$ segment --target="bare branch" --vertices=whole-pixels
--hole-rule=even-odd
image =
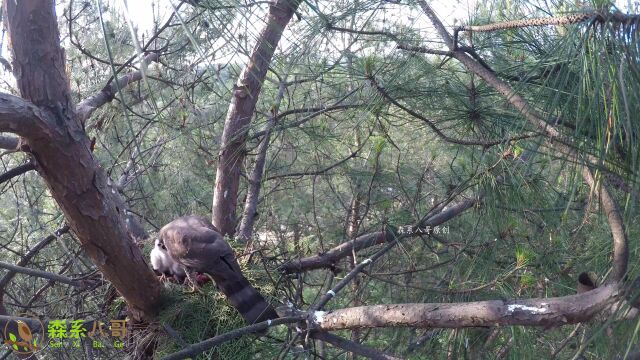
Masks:
[[[522,135],[511,138],[487,141],[458,139],[452,138],[445,134],[437,127],[433,121],[399,103],[399,102],[389,95],[387,91],[381,86],[378,83],[374,77],[370,75],[369,79],[372,85],[382,97],[397,107],[403,110],[413,116],[421,120],[429,126],[436,134],[440,138],[447,142],[462,145],[481,145],[487,147],[522,139],[538,136],[540,134],[534,133],[526,133]]]
[[[562,297],[519,300],[496,300],[462,303],[398,304],[366,306],[335,310],[328,312],[316,312],[312,317],[318,330],[330,331],[348,329],[388,327],[441,328],[455,328],[522,325],[529,326],[559,326],[587,321],[622,298],[623,293],[620,285],[614,284],[601,287],[585,293]]]
[[[342,32],[357,34],[361,35],[376,36],[382,36],[387,37],[396,41],[398,40],[398,36],[390,32],[382,31],[374,31],[360,30],[338,27],[330,24],[326,27],[330,30],[334,30]]]
[[[346,109],[350,109],[354,108],[363,107],[363,104],[350,104],[338,105],[341,103],[347,98],[361,88],[357,88],[347,94],[333,104],[328,106],[313,107],[293,109],[284,111],[277,116],[277,120],[290,115],[304,113],[314,113],[315,116],[325,112]],[[295,126],[299,125],[297,122],[292,124],[286,124]],[[256,133],[252,136],[262,136]]]
[[[143,173],[149,169],[147,168],[138,168],[138,164],[144,156],[148,154],[148,158],[146,162],[150,164],[149,166],[156,162],[161,153],[162,153],[163,147],[167,142],[164,137],[159,137],[154,145],[144,150],[139,151],[137,147],[134,149],[129,159],[118,180],[114,185],[118,191],[123,191],[125,187],[139,177]]]
[[[38,321],[32,318],[28,317],[10,316],[4,315],[0,315],[0,327],[4,328],[8,322],[14,322],[18,320],[23,322],[27,324],[29,327],[31,331],[35,332],[41,329],[42,324]]]
[[[52,234],[48,236],[43,239],[30,249],[25,254],[17,263],[16,265],[22,267],[28,264],[32,258],[36,256],[39,252],[41,250],[49,244],[60,236],[68,232],[70,228],[68,226],[64,226],[57,230]],[[0,279],[0,295],[5,287],[10,282],[17,272],[15,271],[9,271],[5,276]]]
[[[337,105],[338,104],[329,106],[313,108],[306,108],[290,110],[277,115],[276,121],[286,116],[293,114],[308,112],[312,112],[311,114],[293,122],[285,124],[280,125],[275,127],[274,131],[280,131],[285,129],[299,126],[318,116],[323,114],[327,112],[345,109],[349,109],[361,107],[363,106],[360,104],[353,104]],[[260,131],[256,132],[249,137],[252,139],[256,139],[266,134],[265,129]]]
[[[618,281],[622,280],[627,270],[629,255],[628,243],[624,223],[617,204],[604,182],[597,182],[592,171],[586,165],[582,171],[582,175],[585,181],[590,187],[592,192],[597,195],[607,218],[612,235],[613,241],[613,269],[610,279],[612,281]]]
[[[337,261],[351,254],[375,245],[386,243],[395,239],[395,235],[388,231],[380,231],[360,236],[353,240],[341,244],[322,254],[291,261],[281,266],[279,269],[285,273],[292,273],[306,271],[321,268],[329,268],[334,266]],[[482,199],[482,195],[477,198],[464,200],[429,218],[414,227],[414,229],[429,226],[434,227],[442,224],[458,215],[477,204]],[[418,232],[412,231],[413,236],[417,236]]]
[[[393,235],[387,232],[380,231],[363,235],[354,240],[343,243],[333,248],[322,254],[317,255],[292,261],[282,265],[280,269],[285,273],[293,273],[334,266],[337,261],[349,255],[354,251],[358,251],[372,246],[385,243],[393,239]]]
[[[427,48],[420,46],[413,46],[402,44],[398,44],[398,48],[400,49],[409,51],[422,53],[427,54],[437,55],[448,56],[452,56],[454,52],[433,49]]]
[[[258,200],[262,183],[267,152],[271,136],[271,132],[276,122],[276,116],[286,90],[284,81],[286,77],[280,82],[278,92],[272,109],[272,113],[268,120],[264,130],[265,134],[260,143],[257,150],[258,152],[253,170],[250,175],[248,188],[241,222],[237,238],[242,242],[249,244],[251,243],[254,222],[256,217]]]
[[[70,285],[78,287],[83,285],[80,281],[73,279],[57,274],[39,270],[27,268],[3,262],[0,261],[0,268],[4,268],[14,272],[42,278],[51,280]]]
[[[343,159],[337,162],[322,169],[313,171],[296,172],[276,175],[270,176],[266,178],[266,181],[274,180],[274,179],[286,177],[298,177],[316,175],[326,174],[332,169],[342,164],[355,157],[360,151],[364,146],[363,144],[361,147]]]
[[[2,174],[0,174],[0,184],[1,184],[13,178],[35,169],[35,167],[34,163],[30,161],[24,164],[18,166]]]
[[[87,120],[96,109],[113,100],[118,90],[118,86],[121,89],[131,83],[139,81],[143,78],[143,70],[137,70],[122,76],[115,82],[111,82],[104,87],[100,92],[90,96],[76,105],[76,111],[78,119],[83,123]],[[156,52],[146,55],[143,61],[143,67],[158,60],[159,56]]]

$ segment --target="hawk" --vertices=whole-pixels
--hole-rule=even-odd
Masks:
[[[164,226],[159,233],[159,239],[165,246],[170,257],[190,270],[207,274],[211,276],[219,288],[239,312],[248,324],[255,323],[278,317],[274,309],[264,298],[249,282],[243,275],[235,257],[234,251],[212,224],[206,218],[191,215],[178,218]]]

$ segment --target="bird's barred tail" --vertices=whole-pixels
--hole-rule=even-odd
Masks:
[[[240,276],[240,278],[216,281],[216,284],[229,300],[232,305],[237,309],[248,324],[258,323],[270,319],[279,318],[274,309],[255,288],[254,289],[246,278]]]

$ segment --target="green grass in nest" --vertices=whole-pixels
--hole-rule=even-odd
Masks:
[[[185,293],[188,288],[172,284],[168,285],[163,292],[163,302],[159,318],[160,322],[170,325],[182,338],[186,343],[191,344],[199,342],[241,327],[247,326],[241,316],[228,302],[224,295],[212,284],[208,283],[200,289],[200,293],[189,294]],[[200,355],[194,359],[232,359],[236,360],[263,358],[270,358],[274,355],[271,350],[275,351],[276,347],[260,341],[256,341],[256,335],[248,335],[223,344]],[[156,358],[160,358],[169,354],[182,350],[180,344],[160,329],[158,333],[158,346],[155,353]]]

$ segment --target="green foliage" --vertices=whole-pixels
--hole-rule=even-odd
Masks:
[[[284,277],[278,267],[296,259],[318,255],[363,234],[415,224],[428,215],[483,194],[482,202],[445,223],[449,233],[409,237],[372,265],[328,304],[328,309],[391,303],[444,303],[502,299],[563,296],[575,293],[577,275],[586,270],[604,279],[611,264],[611,229],[594,193],[584,183],[579,173],[588,156],[597,158],[598,179],[611,189],[624,217],[632,260],[638,257],[638,206],[640,73],[637,23],[621,24],[590,22],[566,26],[518,28],[492,32],[459,33],[459,45],[472,47],[497,76],[513,87],[579,154],[578,159],[557,151],[544,135],[521,136],[538,130],[504,96],[452,58],[401,50],[398,44],[444,49],[415,2],[333,1],[304,2],[271,61],[247,135],[246,161],[243,165],[237,213],[238,217],[267,119],[277,113],[261,185],[253,253],[244,254],[244,245],[231,240],[251,281],[276,303],[289,302],[305,310],[351,269],[350,258],[337,261],[332,267]],[[94,154],[151,236],[165,223],[182,214],[209,215],[224,123],[240,72],[264,25],[265,4],[209,1],[182,3],[178,18],[146,50],[162,49],[162,63],[148,66],[146,80],[125,86],[112,103],[100,107],[84,125],[88,136],[96,139]],[[572,326],[544,329],[514,326],[491,329],[378,329],[360,332],[362,344],[409,359],[479,358],[546,358],[558,351],[557,358],[608,358],[636,351],[638,322],[595,318],[571,337]],[[82,99],[101,90],[121,64],[126,63],[137,50],[126,17],[117,7],[103,5],[104,33],[94,3],[62,2],[59,6],[67,11],[61,27],[74,99]],[[147,338],[156,340],[156,359],[181,349],[181,341],[165,333],[160,324],[168,324],[186,343],[195,343],[243,326],[242,319],[215,288],[207,284],[199,294],[187,294],[176,284],[166,286],[160,321],[132,342]],[[65,221],[42,179],[33,172],[0,184],[0,239],[2,260],[13,263]],[[116,317],[126,308],[122,297],[106,304],[108,285],[84,291],[17,274],[4,301],[11,313],[28,304],[50,318],[67,318],[76,314]],[[198,358],[235,359],[311,357],[322,350],[312,342],[303,350],[294,331],[281,326],[267,339],[244,337],[201,354]],[[462,23],[477,24],[586,11],[567,1],[512,1],[481,2]],[[31,261],[29,266],[78,278],[97,271],[71,233],[55,240]],[[0,164],[5,172],[27,160],[26,154],[1,154]],[[371,77],[401,106],[421,116],[417,117],[384,98],[371,84]],[[433,125],[451,139],[496,143],[489,145],[460,145],[436,134]],[[345,358],[344,351],[326,345],[324,358]],[[355,253],[357,262],[372,256],[380,247],[369,247]],[[106,349],[105,358],[124,358],[126,350]],[[279,81],[288,82],[280,106],[276,107]],[[609,1],[593,1],[590,8],[611,8]],[[630,262],[629,279],[638,275],[637,262]],[[348,231],[354,212],[358,219],[354,235]],[[71,350],[69,358],[85,356],[80,350]],[[146,256],[153,246],[149,240],[142,251]],[[350,331],[335,332],[350,339]]]
[[[230,306],[224,296],[209,283],[197,294],[184,294],[185,289],[181,287],[171,286],[166,293],[166,301],[161,311],[159,322],[169,324],[187,343],[194,343],[243,326],[244,322],[235,309]],[[250,338],[245,338],[236,343],[227,343],[210,351],[204,353],[197,359],[219,358],[252,359],[254,354],[258,351]],[[157,359],[181,349],[180,343],[166,334],[159,334],[157,339],[159,346],[155,354]]]

